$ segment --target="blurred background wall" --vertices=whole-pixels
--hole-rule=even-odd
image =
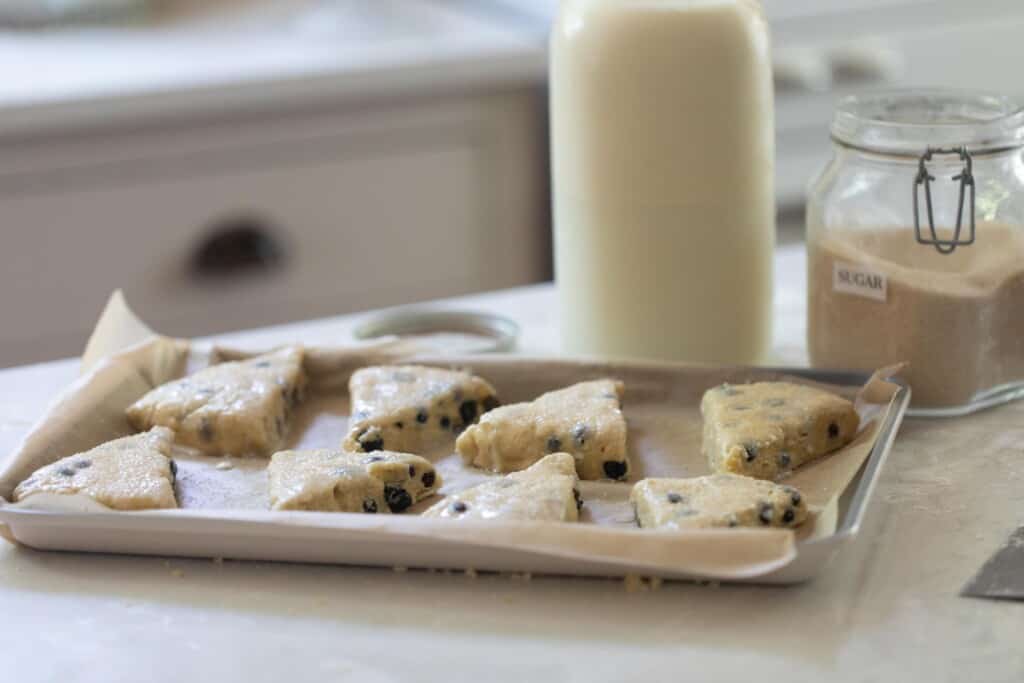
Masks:
[[[531,283],[551,279],[548,200],[545,42],[558,0],[154,0],[81,0],[83,17],[69,22],[39,15],[42,0],[4,0],[0,13],[0,367],[77,354],[109,293],[120,286],[143,317],[165,333],[193,336]],[[777,176],[781,240],[800,239],[803,187],[829,155],[827,126],[837,94],[881,87],[943,85],[1024,94],[1016,72],[1024,59],[1024,2],[1017,0],[764,0],[773,31],[778,141]]]

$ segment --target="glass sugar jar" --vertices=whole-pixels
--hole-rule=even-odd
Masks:
[[[812,366],[872,370],[897,362],[909,363],[901,374],[912,387],[912,411],[919,415],[959,415],[1024,396],[1024,109],[1010,98],[992,94],[915,90],[852,96],[841,101],[831,126],[834,156],[810,190],[807,218],[808,266],[808,345]]]

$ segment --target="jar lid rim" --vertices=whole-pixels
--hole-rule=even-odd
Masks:
[[[881,91],[846,96],[839,101],[831,127],[832,139],[847,146],[883,154],[918,155],[929,148],[964,146],[977,153],[1001,151],[1024,145],[1024,105],[1009,96],[985,92],[938,89],[913,89]]]

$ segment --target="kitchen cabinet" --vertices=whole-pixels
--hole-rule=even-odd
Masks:
[[[159,331],[181,335],[197,335],[524,284],[546,278],[550,273],[544,185],[536,170],[543,167],[543,121],[536,92],[528,89],[502,93],[450,96],[436,100],[384,103],[348,111],[341,108],[240,122],[235,120],[150,132],[98,135],[66,144],[62,164],[34,165],[28,150],[0,164],[0,215],[4,224],[0,302],[6,324],[0,329],[0,359],[9,364],[77,352],[110,291],[118,287]]]
[[[545,96],[531,66],[540,56],[500,28],[430,3],[391,0],[379,3],[254,3],[253,17],[224,27],[208,18],[175,17],[172,23],[12,36],[22,50],[0,51],[0,303],[0,367],[78,353],[109,292],[122,287],[128,300],[156,329],[172,335],[194,336],[526,284],[550,278]],[[18,65],[33,62],[38,83]],[[62,71],[74,54],[79,68]]]

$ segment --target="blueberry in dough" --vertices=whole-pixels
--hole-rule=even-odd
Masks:
[[[627,463],[620,461],[613,461],[609,460],[604,463],[603,467],[604,471],[608,478],[616,480],[623,479],[626,475],[628,470]]]
[[[385,500],[390,510],[396,513],[404,511],[412,505],[412,498],[404,488],[398,486],[386,485],[384,491]]]
[[[383,450],[384,446],[383,437],[377,432],[368,429],[356,439],[364,453]]]
[[[461,403],[459,409],[460,417],[464,425],[469,425],[474,421],[477,415],[477,403],[473,400],[466,400]]]

